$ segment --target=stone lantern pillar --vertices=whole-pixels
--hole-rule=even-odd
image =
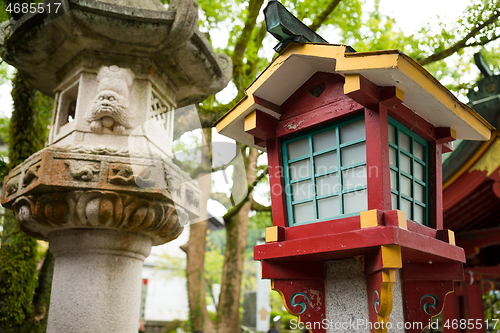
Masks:
[[[45,10],[26,14],[18,21],[5,22],[0,28],[0,51],[3,59],[18,69],[34,87],[55,98],[49,144],[11,171],[5,179],[2,195],[2,205],[14,210],[21,229],[36,238],[49,241],[55,264],[48,328],[48,332],[136,332],[139,313],[140,289],[142,262],[149,254],[152,246],[168,242],[179,236],[187,220],[200,213],[200,191],[186,174],[171,162],[171,147],[173,135],[173,109],[198,102],[222,89],[231,78],[231,62],[227,56],[215,54],[208,42],[196,28],[197,6],[195,0],[172,0],[167,11],[157,0],[127,0],[87,1],[67,0],[63,1],[45,1]]]

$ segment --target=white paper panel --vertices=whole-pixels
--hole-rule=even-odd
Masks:
[[[343,189],[346,190],[363,186],[367,184],[366,167],[367,166],[363,166],[355,168],[346,170],[342,172],[343,180],[342,179]]]
[[[337,146],[336,134],[336,130],[334,129],[313,136],[313,146],[314,152],[316,152],[332,148]]]
[[[338,180],[338,173],[333,173],[335,174],[332,174],[316,178],[317,195],[320,196],[339,192],[340,190],[340,186]]]
[[[346,194],[345,193],[343,197],[344,201],[344,214],[356,213],[357,212],[366,211],[367,209],[367,201],[366,190],[362,190],[362,191],[353,192]]]
[[[329,218],[330,217],[334,217],[340,215],[340,203],[339,198],[340,197],[337,196],[328,198],[318,200],[318,207],[319,219]]]
[[[303,181],[298,183],[292,184],[292,191],[293,201],[298,201],[311,198],[313,194],[312,191],[312,182],[309,180],[305,181]]]
[[[297,223],[301,223],[310,221],[314,220],[314,211],[313,202],[307,202],[309,203],[305,203],[293,206],[294,212],[294,222]]]
[[[309,148],[309,138],[305,138],[298,141],[293,142],[288,144],[288,156],[289,160],[291,160],[308,155],[310,151]]]
[[[343,125],[340,129],[340,137],[341,143],[345,143],[360,139],[365,138],[365,128],[364,119],[352,123],[344,126]]]
[[[338,162],[337,153],[335,150],[334,152],[330,152],[325,154],[319,155],[314,157],[315,168],[315,172],[316,174],[320,174],[337,169]]]
[[[342,166],[346,166],[366,161],[366,145],[365,143],[362,143],[346,147],[341,149]]]
[[[290,176],[291,180],[299,179],[301,178],[308,177],[311,175],[310,166],[310,161],[311,160],[308,159],[293,163],[292,162],[289,166]]]

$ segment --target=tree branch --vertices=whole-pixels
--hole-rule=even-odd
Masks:
[[[417,60],[422,66],[437,61],[444,59],[453,54],[459,50],[464,48],[474,46],[474,44],[467,44],[467,41],[473,37],[481,30],[485,27],[495,22],[500,16],[500,9],[491,15],[489,19],[485,21],[481,24],[477,26],[473,29],[463,38],[450,47],[440,52],[434,54],[426,58]]]
[[[233,67],[233,76],[235,84],[240,91],[243,74],[243,64],[244,54],[246,50],[254,28],[255,27],[257,18],[264,1],[265,0],[250,0],[248,6],[248,13],[245,20],[245,24],[243,29],[236,43],[232,57]]]
[[[248,185],[246,197],[239,203],[235,206],[228,210],[228,211],[223,217],[225,223],[227,224],[232,216],[236,215],[245,203],[249,201],[251,193],[252,193],[255,187],[268,173],[268,169],[266,168],[252,183]]]
[[[202,105],[198,105],[197,108],[202,129],[203,128],[211,128],[218,119],[230,109],[229,105],[223,105],[207,107]]]
[[[272,207],[270,206],[265,206],[259,203],[252,199],[252,203],[251,210],[252,210],[260,212],[270,212],[272,211]]]
[[[229,210],[230,209],[232,205],[230,199],[225,193],[219,192],[213,192],[215,193],[211,193],[210,198],[211,199],[215,200],[222,204],[225,208]]]
[[[247,63],[249,64],[247,71],[247,77],[253,78],[256,76],[257,68],[258,63],[261,58],[257,55],[259,54],[254,54],[253,57],[249,58]],[[266,37],[267,33],[267,29],[265,21],[262,21],[260,27],[255,35],[254,42],[253,40],[254,45],[262,45],[262,40]]]
[[[492,38],[483,40],[483,41],[472,43],[465,45],[468,47],[483,46],[487,44],[500,38],[500,35],[494,35]]]
[[[315,31],[325,22],[328,17],[334,10],[337,7],[341,0],[332,0],[328,6],[315,18],[313,22],[309,27],[311,30]]]

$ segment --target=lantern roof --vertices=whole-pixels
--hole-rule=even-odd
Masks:
[[[285,48],[281,54],[273,60],[254,82],[246,89],[244,98],[228,112],[216,122],[217,131],[247,145],[255,147],[254,138],[244,130],[245,117],[257,109],[266,113],[279,120],[281,116],[280,106],[316,72],[325,72],[343,75],[359,74],[380,87],[396,87],[404,93],[404,105],[436,127],[449,127],[456,131],[457,139],[474,140],[489,140],[493,127],[472,109],[460,101],[424,68],[410,57],[397,50],[362,52],[349,52],[349,47],[344,45],[324,44],[315,43],[301,44],[294,43]]]
[[[172,0],[166,10],[159,0],[45,0],[45,9],[41,7],[34,12],[25,14],[17,20],[6,21],[0,25],[0,56],[8,63],[16,67],[33,86],[45,94],[53,96],[62,79],[61,75],[74,65],[75,59],[83,54],[88,54],[93,60],[111,59],[114,64],[129,67],[140,63],[140,59],[148,59],[152,64],[145,72],[158,72],[167,76],[170,84],[176,91],[176,103],[178,107],[201,102],[208,96],[216,93],[225,87],[232,77],[232,67],[230,58],[224,54],[216,54],[206,37],[197,29],[198,13],[198,6],[195,0]]]

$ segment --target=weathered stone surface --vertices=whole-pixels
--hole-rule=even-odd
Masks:
[[[341,260],[329,261],[325,263],[326,318],[331,318],[332,324],[327,328],[327,333],[346,332],[358,332],[369,333],[371,329],[364,327],[353,327],[344,328],[351,323],[357,323],[358,319],[367,322],[369,318],[367,290],[367,283],[361,263],[355,259],[347,259]],[[348,323],[344,327],[340,326],[344,323]]]
[[[109,1],[65,0],[57,13],[40,13],[24,15],[18,22],[3,24],[0,33],[0,54],[5,61],[16,67],[25,74],[31,84],[46,94],[52,95],[59,82],[58,72],[75,57],[84,50],[93,52],[99,57],[105,57],[121,55],[129,57],[150,59],[158,71],[166,74],[175,87],[177,96],[177,107],[199,102],[208,96],[217,92],[227,85],[232,75],[232,68],[230,58],[223,54],[215,54],[207,40],[196,27],[198,7],[195,0],[172,0],[168,10],[157,8],[159,1]],[[53,5],[62,1],[46,1]]]
[[[65,230],[57,231],[51,234],[50,250],[55,257],[54,275],[47,332],[68,333],[89,333],[102,332],[137,333],[140,303],[141,281],[141,275],[143,260],[149,255],[151,247],[151,239],[146,236],[131,232],[88,229],[90,230]]]
[[[149,151],[166,156],[172,156],[173,127],[175,102],[174,88],[168,78],[151,69],[152,63],[149,59],[131,64],[113,58],[95,59],[92,54],[85,52],[77,57],[60,72],[63,81],[56,88],[55,108],[49,138],[49,144],[66,145],[75,145],[87,143],[94,145],[104,145],[108,147],[127,147],[142,154]],[[129,67],[120,67],[112,63],[121,63]]]
[[[58,147],[51,146],[37,153],[15,168],[4,180],[5,190],[2,194],[2,204],[6,207],[14,209],[22,229],[37,238],[48,240],[51,232],[58,229],[83,228],[91,228],[124,230],[144,234],[152,238],[154,245],[162,244],[176,238],[182,231],[189,217],[198,216],[200,207],[200,191],[184,172],[167,159],[131,156],[126,149],[116,150],[103,147],[82,146]]]

